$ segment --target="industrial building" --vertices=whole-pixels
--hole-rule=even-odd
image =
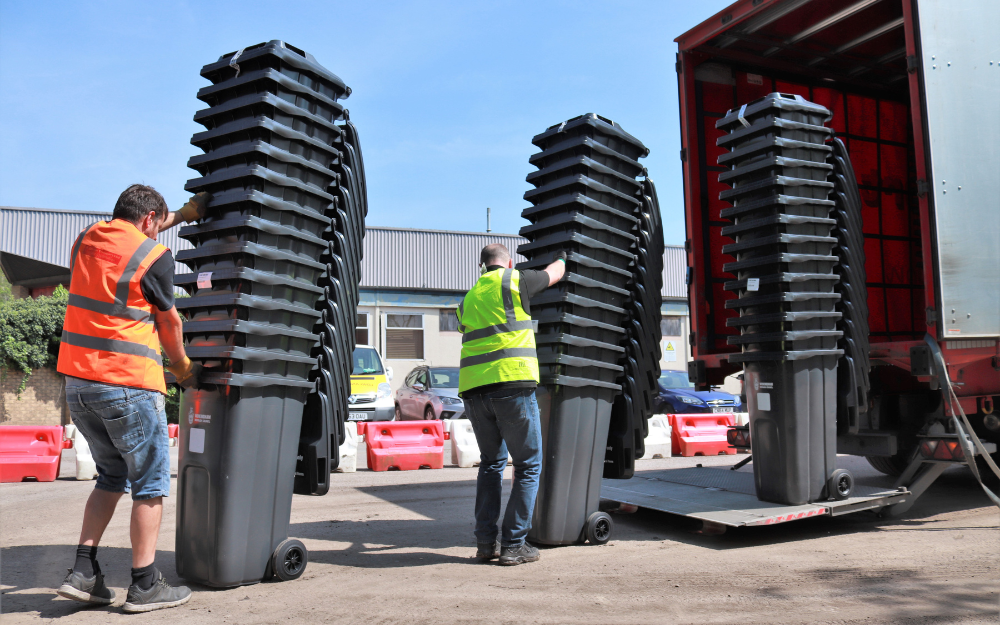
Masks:
[[[455,311],[461,299],[478,278],[478,253],[487,244],[502,243],[515,254],[515,262],[523,260],[515,251],[526,240],[516,235],[381,227],[368,227],[366,233],[356,336],[356,342],[376,347],[393,369],[393,390],[400,386],[406,373],[417,365],[458,366],[461,342]],[[109,213],[33,208],[0,207],[0,267],[18,297],[48,295],[58,284],[69,285],[69,250],[78,233],[95,220],[110,219]],[[689,358],[687,289],[685,283],[686,261],[682,246],[667,246],[665,253],[661,313],[663,369],[685,370]],[[192,248],[188,242],[178,237],[179,227],[160,234],[159,241],[175,252]],[[177,263],[177,273],[189,273],[187,266]]]

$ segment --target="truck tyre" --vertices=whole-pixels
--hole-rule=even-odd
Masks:
[[[844,469],[836,469],[827,482],[829,496],[835,499],[840,500],[846,499],[851,495],[854,485],[854,480],[852,474],[848,471]]]
[[[896,477],[900,476],[906,468],[908,464],[905,458],[897,454],[894,456],[866,456],[867,460],[872,467],[885,474]]]
[[[271,559],[271,568],[277,578],[281,581],[291,581],[300,577],[303,573],[308,562],[308,552],[303,543],[295,539],[285,539],[275,550]]]
[[[587,520],[585,527],[585,534],[588,542],[595,545],[602,545],[607,543],[610,539],[613,528],[613,522],[610,516],[605,512],[599,511],[591,514]]]
[[[994,491],[1000,488],[1000,480],[989,466],[984,458],[977,454],[975,458],[980,477],[984,485]],[[991,458],[1000,468],[1000,452],[991,454]]]

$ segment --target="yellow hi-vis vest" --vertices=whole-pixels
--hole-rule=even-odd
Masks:
[[[532,380],[539,383],[539,371],[531,318],[522,306],[519,289],[520,273],[513,269],[495,269],[484,274],[466,295],[458,310],[459,331],[463,333],[459,378],[459,392],[494,383]]]

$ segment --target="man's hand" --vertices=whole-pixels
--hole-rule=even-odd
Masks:
[[[203,368],[200,363],[192,362],[186,355],[181,361],[173,363],[166,368],[174,375],[178,383],[183,389],[197,388],[199,377]]]
[[[181,218],[184,222],[189,223],[195,221],[204,217],[206,213],[209,202],[211,198],[211,194],[207,192],[200,192],[192,197],[178,212]]]
[[[553,285],[562,279],[566,271],[566,264],[568,256],[567,252],[563,251],[560,251],[555,254],[555,261],[545,268],[544,270],[549,276],[549,286]]]

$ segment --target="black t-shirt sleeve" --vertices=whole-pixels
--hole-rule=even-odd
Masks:
[[[171,251],[167,250],[159,259],[152,264],[140,281],[140,287],[145,299],[162,312],[167,311],[174,307],[175,301],[173,289],[174,261]]]
[[[549,274],[541,270],[524,270],[520,272],[520,294],[523,308],[530,314],[530,298],[537,295],[549,287]]]

